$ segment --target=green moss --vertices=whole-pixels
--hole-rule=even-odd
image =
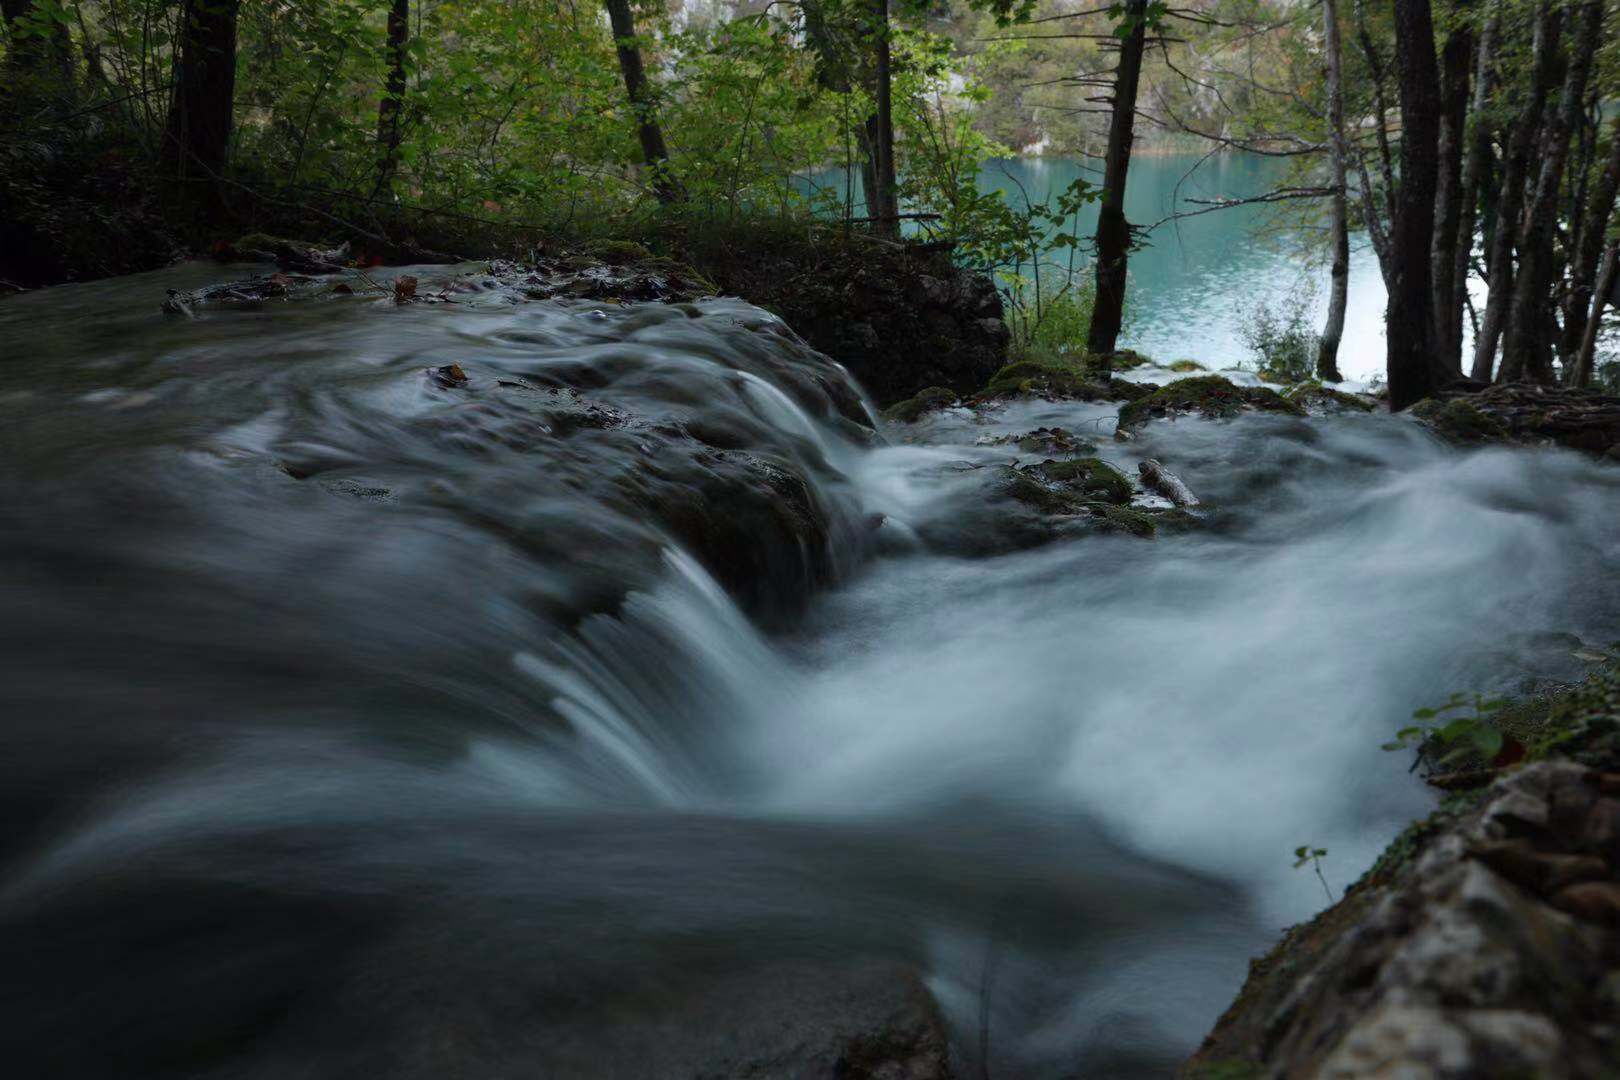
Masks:
[[[586,254],[594,259],[613,265],[623,265],[635,262],[649,260],[653,254],[643,245],[633,241],[618,239],[604,239],[593,242],[586,249]]]
[[[897,423],[912,423],[928,412],[953,405],[958,399],[958,395],[950,388],[934,386],[925,388],[911,398],[888,407],[881,413],[884,420]]]
[[[1046,514],[1057,515],[1066,515],[1078,513],[1084,504],[1075,494],[1065,489],[1048,485],[1031,473],[1005,465],[999,472],[1003,492],[1006,496]]]
[[[1465,398],[1453,398],[1448,400],[1426,399],[1412,407],[1412,415],[1421,420],[1445,437],[1456,442],[1473,443],[1502,440],[1508,437],[1509,431],[1498,419],[1483,412]]]
[[[1212,374],[1177,380],[1157,389],[1121,408],[1117,427],[1127,429],[1141,425],[1151,418],[1193,411],[1210,418],[1231,417],[1247,408],[1302,416],[1307,414],[1304,406],[1263,387],[1240,387],[1221,376]]]
[[[1370,412],[1377,408],[1377,403],[1372,399],[1349,393],[1327,386],[1316,380],[1308,380],[1292,386],[1282,392],[1284,397],[1307,407],[1315,407],[1327,412],[1357,411]]]
[[[1110,366],[1112,370],[1121,371],[1130,370],[1153,363],[1150,357],[1130,349],[1117,350],[1110,358]]]
[[[1025,470],[1051,483],[1062,486],[1090,498],[1123,505],[1129,503],[1135,490],[1132,482],[1118,469],[1096,457],[1084,457],[1063,461],[1046,460]]]
[[[1105,531],[1126,532],[1138,537],[1149,538],[1156,535],[1157,521],[1156,516],[1143,510],[1102,502],[1094,502],[1087,505],[1088,510],[1096,521]]]
[[[1181,373],[1197,371],[1205,371],[1209,370],[1205,366],[1191,359],[1181,359],[1175,361],[1168,366],[1169,371]]]

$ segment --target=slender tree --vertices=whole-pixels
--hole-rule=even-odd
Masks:
[[[1573,383],[1578,386],[1588,386],[1593,378],[1596,341],[1607,301],[1620,285],[1620,237],[1609,241],[1603,255],[1591,308],[1586,322],[1573,370]]]
[[[1476,224],[1479,219],[1478,206],[1494,157],[1493,138],[1489,115],[1489,101],[1498,16],[1493,11],[1479,32],[1472,81],[1472,98],[1466,130],[1467,148],[1462,167],[1458,222],[1452,254],[1451,282],[1452,294],[1441,309],[1437,327],[1440,337],[1437,347],[1444,350],[1448,368],[1461,371],[1463,338],[1462,331],[1464,310],[1469,309],[1468,285]]]
[[[1554,246],[1558,223],[1561,188],[1573,133],[1579,124],[1586,95],[1586,85],[1601,32],[1604,0],[1581,0],[1572,27],[1570,56],[1557,108],[1551,111],[1540,140],[1540,163],[1519,239],[1520,263],[1514,283],[1511,314],[1503,350],[1501,380],[1525,378],[1542,383],[1552,382],[1552,338],[1549,333],[1547,316],[1556,268]]]
[[[388,14],[386,48],[387,70],[385,89],[378,108],[378,174],[373,197],[386,193],[391,187],[398,165],[398,154],[402,133],[403,100],[406,87],[406,54],[409,36],[409,0],[393,0]]]
[[[1386,310],[1387,371],[1391,410],[1401,410],[1434,393],[1442,384],[1441,369],[1433,354],[1434,321],[1430,254],[1434,236],[1435,200],[1438,183],[1441,92],[1435,57],[1433,25],[1429,0],[1395,0],[1396,58],[1401,111],[1400,170],[1391,241],[1394,272]]]
[[[1463,217],[1462,203],[1464,196],[1463,174],[1471,72],[1476,47],[1464,2],[1459,2],[1450,9],[1450,25],[1441,54],[1441,99],[1438,176],[1431,267],[1435,322],[1434,345],[1440,363],[1460,377],[1460,321],[1455,315],[1457,259],[1456,254]]]
[[[876,114],[874,118],[872,179],[876,182],[870,192],[870,212],[875,219],[878,231],[892,235],[899,234],[898,182],[894,154],[894,132],[892,107],[891,37],[888,0],[873,0],[872,9]]]
[[[1147,27],[1147,0],[1127,0],[1120,32],[1119,53],[1110,108],[1110,123],[1096,236],[1096,291],[1087,347],[1089,353],[1106,359],[1114,353],[1122,325],[1131,231],[1123,208],[1131,155],[1137,100]],[[1101,364],[1101,377],[1108,378],[1108,364]]]
[[[1604,249],[1608,225],[1615,208],[1617,195],[1620,191],[1620,112],[1616,112],[1611,122],[1609,151],[1601,171],[1586,193],[1585,204],[1573,232],[1567,285],[1562,302],[1563,322],[1560,355],[1566,370],[1566,379],[1579,384],[1579,357],[1583,352],[1590,311],[1598,297],[1596,279]]]
[[[1329,152],[1331,170],[1330,225],[1332,252],[1329,306],[1316,357],[1316,377],[1325,381],[1339,381],[1342,377],[1337,366],[1337,354],[1342,338],[1347,306],[1350,252],[1348,218],[1346,164],[1348,154],[1345,135],[1342,59],[1336,0],[1322,0],[1324,44],[1328,98]]]
[[[685,195],[671,168],[667,146],[657,118],[654,95],[646,74],[629,0],[603,0],[609,16],[622,76],[636,121],[645,164],[649,172],[651,188],[656,198],[666,205],[682,201]]]
[[[1548,93],[1554,77],[1558,42],[1561,30],[1560,13],[1550,0],[1540,0],[1534,22],[1531,73],[1527,97],[1508,138],[1487,263],[1489,286],[1486,307],[1476,339],[1471,374],[1476,381],[1491,382],[1497,350],[1509,312],[1514,276],[1513,256],[1525,190]]]
[[[180,180],[204,183],[217,196],[233,128],[233,102],[235,83],[238,0],[183,0],[176,45],[172,96],[160,155],[166,174]]]

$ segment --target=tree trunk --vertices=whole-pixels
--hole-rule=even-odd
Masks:
[[[1493,165],[1492,133],[1488,113],[1492,62],[1498,18],[1493,13],[1480,31],[1473,80],[1473,96],[1467,133],[1467,150],[1462,169],[1457,232],[1452,255],[1452,297],[1442,313],[1443,347],[1449,349],[1448,366],[1461,371],[1463,313],[1468,304],[1468,287],[1478,206],[1488,171]]]
[[[398,151],[400,146],[403,99],[406,87],[405,58],[409,32],[409,0],[393,0],[388,14],[386,54],[388,67],[384,94],[379,104],[377,141],[379,150],[378,176],[372,198],[389,193],[398,165]]]
[[[1133,139],[1135,112],[1146,34],[1146,0],[1128,0],[1124,13],[1129,27],[1120,42],[1105,161],[1104,182],[1096,234],[1096,288],[1087,348],[1095,356],[1106,358],[1114,353],[1122,324],[1131,233],[1123,206]],[[1109,378],[1109,364],[1101,362],[1099,376]]]
[[[628,0],[604,0],[615,40],[617,54],[629,101],[637,123],[639,138],[653,193],[660,203],[668,205],[682,201],[685,196],[671,169],[667,147],[656,116],[655,103],[637,40],[636,28]]]
[[[1573,381],[1579,368],[1579,356],[1584,348],[1589,313],[1596,294],[1595,279],[1604,250],[1607,227],[1620,186],[1620,112],[1612,120],[1609,153],[1602,170],[1587,196],[1584,216],[1570,260],[1569,276],[1570,285],[1565,297],[1563,332],[1560,353],[1567,367],[1566,378]]]
[[[1514,279],[1513,251],[1517,236],[1526,180],[1554,70],[1561,25],[1558,12],[1548,0],[1541,0],[1535,23],[1531,83],[1528,99],[1509,136],[1488,261],[1489,292],[1485,311],[1476,340],[1471,375],[1476,381],[1491,382],[1496,351],[1509,311]]]
[[[1556,268],[1554,246],[1559,214],[1558,202],[1572,135],[1579,124],[1594,55],[1601,38],[1603,0],[1582,0],[1571,37],[1572,53],[1558,104],[1543,132],[1541,164],[1520,238],[1521,261],[1515,281],[1509,325],[1503,349],[1502,381],[1526,378],[1544,384],[1553,381],[1551,358],[1553,340],[1546,329]]]
[[[897,176],[894,154],[894,133],[892,113],[892,84],[889,13],[888,0],[873,0],[873,32],[874,36],[876,125],[873,142],[875,154],[872,171],[877,186],[869,200],[870,214],[876,218],[875,227],[878,232],[895,237],[899,235]]]
[[[1438,361],[1455,375],[1461,376],[1460,309],[1456,308],[1456,250],[1463,217],[1463,163],[1470,84],[1470,71],[1475,51],[1472,29],[1461,19],[1447,36],[1441,55],[1441,107],[1439,145],[1439,170],[1435,210],[1435,227],[1431,266],[1435,326],[1434,345]],[[1455,5],[1455,13],[1460,16],[1465,3]]]
[[[1326,320],[1320,338],[1316,363],[1316,376],[1323,381],[1340,381],[1342,377],[1337,366],[1337,354],[1342,337],[1347,305],[1350,250],[1349,243],[1346,170],[1347,148],[1345,143],[1341,45],[1339,34],[1336,0],[1322,0],[1327,85],[1329,106],[1330,156],[1332,175],[1332,193],[1330,205],[1332,256],[1329,304]]]
[[[1399,184],[1391,239],[1394,274],[1386,311],[1387,371],[1391,409],[1397,412],[1433,394],[1444,382],[1433,352],[1434,319],[1430,254],[1434,237],[1435,201],[1438,182],[1441,97],[1429,0],[1394,0],[1401,124]]]
[[[1574,368],[1573,383],[1577,386],[1585,387],[1592,383],[1596,338],[1601,326],[1602,318],[1606,303],[1620,281],[1620,238],[1610,242],[1602,257],[1602,264],[1588,319],[1586,323]]]
[[[232,133],[238,0],[184,0],[175,55],[173,92],[160,157],[165,174],[182,181],[206,184],[217,198]]]

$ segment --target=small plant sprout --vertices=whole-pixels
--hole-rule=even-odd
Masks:
[[[1399,730],[1394,740],[1382,745],[1383,750],[1393,751],[1415,747],[1417,752],[1412,768],[1426,761],[1433,767],[1450,765],[1473,755],[1489,763],[1502,751],[1504,743],[1504,733],[1490,723],[1491,715],[1507,705],[1506,699],[1488,699],[1477,693],[1470,695],[1455,693],[1444,703],[1435,707],[1418,709],[1411,715],[1418,723]],[[1464,714],[1446,718],[1444,723],[1439,722],[1446,714],[1459,712]]]
[[[1321,884],[1329,905],[1334,902],[1332,891],[1321,870],[1321,859],[1328,854],[1328,849],[1315,847],[1307,844],[1299,846],[1294,850],[1295,860],[1292,867],[1297,870],[1302,868],[1309,864],[1312,868]]]

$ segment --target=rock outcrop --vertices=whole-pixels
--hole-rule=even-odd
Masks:
[[[1609,1075],[1620,1056],[1620,793],[1620,775],[1562,759],[1529,765],[1462,799],[1478,804],[1467,810],[1456,804],[1407,831],[1343,900],[1309,924],[1291,930],[1272,954],[1255,962],[1242,993],[1183,1072],[1187,1077],[1349,1078],[1370,1076],[1428,1078],[1591,1077]]]

